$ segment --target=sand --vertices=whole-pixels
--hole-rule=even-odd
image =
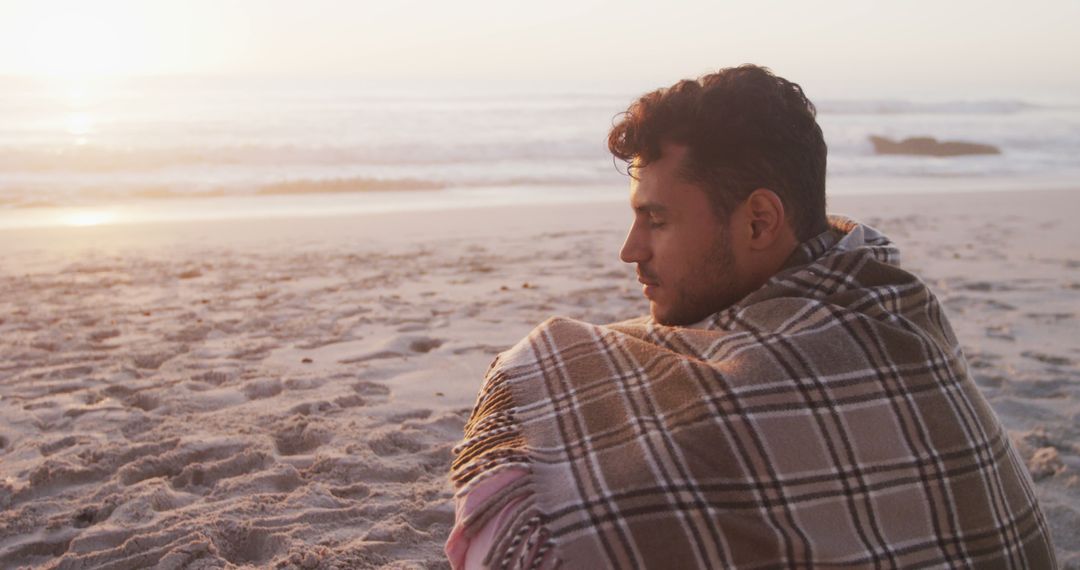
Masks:
[[[621,200],[581,204],[487,208],[323,218],[0,231],[0,526],[0,567],[87,568],[368,568],[447,568],[441,548],[453,522],[447,466],[484,371],[496,353],[510,346],[541,320],[556,313],[601,324],[647,311],[632,269],[616,259],[630,213]],[[921,274],[944,301],[980,386],[1028,459],[1063,565],[1080,568],[1080,297],[1080,232],[1072,218],[1080,211],[1080,192],[1005,193],[834,198],[830,210],[855,216],[889,233],[902,246],[906,265]]]

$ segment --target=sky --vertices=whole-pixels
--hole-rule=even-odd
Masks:
[[[380,81],[428,80],[614,84],[649,88],[738,63],[759,63],[803,85],[808,92],[830,97],[898,96],[917,98],[1045,98],[1080,101],[1080,36],[1073,29],[1080,18],[1079,0],[1036,0],[1027,2],[914,0],[906,1],[635,1],[549,0],[542,2],[471,0],[440,1],[224,0],[0,0],[0,76],[35,75],[70,77],[114,75],[255,75],[348,76]]]

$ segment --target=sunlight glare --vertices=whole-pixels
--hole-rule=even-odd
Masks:
[[[88,112],[75,112],[68,115],[67,122],[67,132],[72,135],[79,136],[87,135],[93,131],[93,118]]]
[[[117,215],[111,211],[101,210],[85,210],[71,213],[63,216],[61,221],[63,225],[82,227],[101,225],[111,223],[117,220]]]

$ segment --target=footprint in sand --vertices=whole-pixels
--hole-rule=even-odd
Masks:
[[[1010,383],[1010,388],[1016,395],[1027,398],[1061,398],[1069,396],[1070,394],[1080,388],[1080,383],[1075,382],[1062,378],[1045,380],[1021,381]]]
[[[52,370],[46,377],[50,379],[73,379],[85,377],[93,372],[93,367],[89,366],[74,366]]]
[[[271,465],[266,469],[243,477],[236,477],[220,480],[208,496],[210,500],[233,498],[238,496],[267,493],[288,493],[308,483],[301,474],[293,465],[279,463]]]
[[[965,350],[969,367],[973,369],[985,369],[997,366],[996,362],[1001,360],[1001,356],[997,354],[987,352],[973,351]]]
[[[120,384],[115,384],[105,387],[101,392],[106,396],[119,399],[135,394],[136,390]]]
[[[223,371],[209,371],[196,375],[192,376],[192,380],[194,380],[218,386],[227,383],[232,377],[232,375]]]
[[[79,436],[69,435],[48,443],[43,444],[38,447],[40,453],[44,456],[49,456],[63,449],[82,443],[88,443],[92,441],[91,439],[83,436]],[[0,445],[1,450],[5,445]]]
[[[325,400],[314,400],[316,401],[303,402],[294,406],[289,409],[289,414],[305,416],[314,415],[321,415],[331,411],[336,408],[335,404]]]
[[[204,325],[189,326],[185,327],[180,330],[166,336],[167,340],[192,343],[205,340],[213,329],[208,325]]]
[[[132,361],[135,367],[141,369],[156,370],[160,368],[163,364],[174,356],[173,354],[164,352],[141,353],[133,356]]]
[[[302,377],[300,378],[291,378],[284,381],[284,387],[289,390],[310,390],[318,388],[325,384],[326,380],[322,378],[314,377]],[[349,377],[347,374],[345,377]]]
[[[1048,354],[1030,350],[1021,352],[1021,356],[1041,362],[1053,366],[1070,366],[1074,363],[1072,360],[1066,357]]]
[[[444,344],[445,340],[431,337],[410,335],[402,335],[383,343],[371,352],[352,358],[338,360],[343,364],[355,364],[377,359],[405,357],[416,354],[424,354],[436,349]]]
[[[0,560],[14,568],[33,567],[41,563],[42,557],[59,557],[68,551],[73,535],[68,532],[54,537],[31,540],[0,551]]]
[[[27,478],[30,484],[22,493],[16,493],[28,496],[35,497],[47,494],[55,490],[62,489],[75,485],[79,485],[99,481],[108,475],[107,470],[100,466],[93,465],[85,467],[76,465],[62,459],[58,460],[51,459],[31,470]]]
[[[211,488],[215,487],[218,481],[264,469],[274,461],[269,455],[261,451],[246,450],[236,455],[213,462],[192,464],[184,467],[182,471],[169,480],[174,489],[186,489],[190,487],[200,487]]]
[[[150,478],[161,477],[171,478],[179,474],[189,465],[210,461],[225,459],[233,456],[250,447],[248,442],[227,441],[214,443],[189,443],[184,447],[164,454],[145,456],[121,468],[117,473],[120,482],[126,485],[131,485]]]
[[[363,499],[369,496],[371,493],[370,487],[363,483],[358,482],[350,485],[330,488],[330,493],[339,498],[355,500]]]
[[[240,566],[262,566],[287,549],[292,541],[285,533],[273,533],[269,530],[254,526],[249,521],[219,520],[212,522],[207,532],[221,557],[230,564]]]
[[[415,453],[426,447],[420,441],[420,433],[413,430],[404,431],[398,430],[379,433],[370,439],[367,444],[379,457],[398,456],[403,453]]]
[[[85,528],[101,522],[109,518],[117,506],[117,499],[113,495],[102,504],[92,505],[82,507],[75,513],[71,517],[71,522],[74,527],[79,528]]]
[[[281,381],[275,377],[270,379],[259,379],[250,381],[244,384],[242,391],[249,400],[253,400],[269,398],[282,394],[283,388]]]
[[[425,508],[405,513],[404,514],[409,524],[415,528],[423,530],[428,530],[437,525],[443,525],[446,527],[452,527],[454,520],[454,511],[449,507],[450,503],[449,500],[444,507]]]
[[[979,374],[973,374],[973,379],[978,386],[985,388],[1001,388],[1006,381],[1006,377],[999,375],[995,375]]]
[[[370,528],[359,544],[360,552],[365,554],[370,553],[391,554],[398,544],[415,544],[432,540],[431,536],[411,526],[401,514],[390,519],[377,522]]]
[[[999,311],[1011,311],[1017,309],[1013,305],[993,299],[986,299],[971,297],[963,295],[956,295],[945,299],[943,303],[950,311],[954,311],[959,313],[963,313],[969,309],[977,310],[985,307],[991,309]]]
[[[510,348],[510,346],[506,345],[497,346],[485,344],[474,344],[453,349],[453,355],[459,355],[464,354],[469,352],[478,351],[488,354],[493,355],[500,353]]]
[[[282,426],[275,431],[273,438],[276,449],[283,456],[306,454],[318,448],[332,439],[332,433],[324,428],[315,420],[309,417],[296,415],[284,421]]]
[[[126,406],[139,409],[145,411],[150,411],[159,407],[161,403],[159,397],[153,394],[141,391],[126,397],[123,402]]]
[[[377,399],[381,397],[384,398],[390,394],[390,389],[385,384],[364,380],[360,380],[352,384],[352,389],[359,395],[364,397]]]
[[[1069,312],[1049,312],[1043,313],[1035,312],[1025,313],[1025,316],[1041,324],[1055,324],[1062,321],[1074,318],[1076,314]]]
[[[1012,330],[1011,326],[1004,324],[1000,324],[996,325],[992,325],[985,328],[985,333],[987,337],[992,338],[1009,341],[1015,341],[1015,337]]]
[[[364,406],[367,405],[367,401],[362,396],[355,394],[350,394],[335,398],[333,403],[340,408],[345,409]]]
[[[104,329],[91,332],[88,336],[89,340],[96,343],[99,343],[105,340],[117,337],[122,333],[117,329]]]
[[[389,416],[388,421],[395,424],[404,422],[410,420],[424,420],[429,418],[433,411],[429,409],[417,409],[415,410],[410,410]]]

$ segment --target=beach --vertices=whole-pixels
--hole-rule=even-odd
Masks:
[[[451,447],[458,441],[484,373],[494,356],[553,314],[604,324],[648,312],[632,267],[618,261],[618,251],[631,218],[626,200],[608,197],[580,203],[508,205],[344,215],[0,230],[0,529],[0,566],[55,568],[449,568],[441,549],[453,522],[452,488],[447,480]],[[844,195],[830,198],[830,213],[846,214],[883,231],[899,244],[904,266],[922,277],[942,301],[966,354],[972,375],[1027,461],[1063,567],[1080,568],[1080,292],[1080,190]]]

